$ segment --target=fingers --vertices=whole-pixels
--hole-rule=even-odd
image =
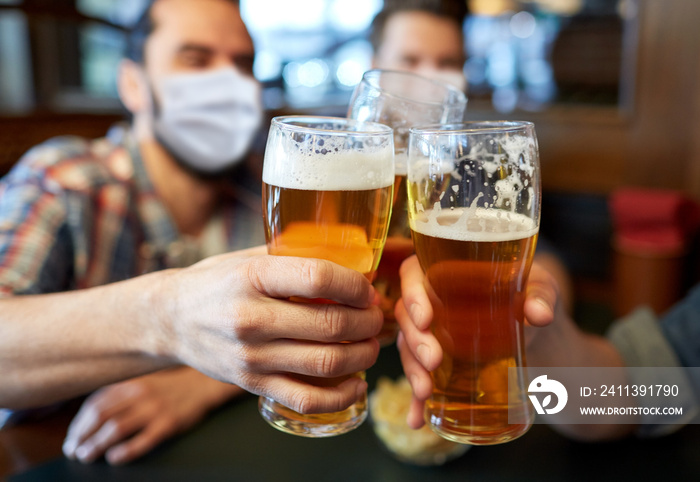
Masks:
[[[71,422],[63,446],[63,451],[66,457],[73,459],[77,457],[76,450],[89,438],[102,427],[105,422],[133,405],[134,397],[138,396],[138,387],[127,383],[108,387],[95,393],[85,401],[76,415]]]
[[[406,347],[414,359],[427,371],[432,371],[438,367],[442,359],[442,349],[437,340],[429,329],[421,330],[416,327],[406,309],[405,303],[400,300],[396,305],[395,312],[396,318],[401,330],[403,340]]]
[[[326,260],[277,256],[264,256],[251,259],[247,266],[249,279],[253,286],[260,292],[274,298],[282,298],[297,297],[309,299],[323,299],[335,301],[342,304],[358,308],[367,308],[375,298],[375,290],[364,276],[357,272]]]
[[[559,303],[559,289],[556,280],[543,268],[537,263],[534,262],[529,276],[527,288],[527,295],[524,306],[524,311],[527,322],[531,325],[541,327],[549,324],[554,320],[555,311],[558,307]]]
[[[421,363],[417,359],[406,343],[405,338],[401,332],[397,339],[397,344],[400,354],[401,361],[406,377],[411,385],[414,396],[420,400],[425,400],[430,396],[432,389],[432,382],[429,371],[425,369]]]
[[[424,401],[419,400],[414,397],[411,401],[408,412],[406,421],[408,426],[413,429],[418,429],[425,425],[424,410]]]
[[[379,343],[372,338],[356,343],[339,343],[331,344],[311,343],[293,340],[279,340],[263,346],[258,351],[248,351],[247,358],[243,360],[244,370],[248,372],[268,374],[286,372],[314,377],[331,378],[348,375],[368,369],[375,363],[379,353]]]
[[[416,429],[422,427],[425,423],[423,413],[425,400],[430,396],[432,389],[432,383],[430,372],[438,367],[442,359],[442,349],[437,340],[429,330],[433,315],[432,306],[424,285],[424,275],[415,254],[403,262],[400,270],[402,291],[402,298],[396,303],[395,314],[401,330],[397,342],[404,371],[411,385],[413,394],[407,417],[407,424],[412,428]]]
[[[430,395],[432,388],[432,382],[429,374],[415,358],[407,346],[402,333],[398,333],[397,344],[405,374],[411,385],[413,394],[412,398],[407,416],[407,424],[414,429],[420,428],[424,423],[423,412],[424,402]]]
[[[105,456],[108,462],[113,465],[118,465],[127,463],[139,458],[149,452],[165,440],[177,432],[177,424],[170,419],[162,417],[155,420],[135,436],[124,443],[113,446],[106,451]]]
[[[359,309],[331,303],[307,303],[267,299],[255,304],[249,303],[239,305],[235,313],[236,321],[234,327],[236,337],[249,343],[264,342],[275,339],[288,338],[330,343],[364,340],[376,336],[381,329],[383,322],[382,310],[375,306],[365,309]]]
[[[302,382],[291,377],[282,375],[268,376],[265,382],[265,389],[263,395],[268,396],[289,408],[303,414],[328,413],[342,411],[354,403],[361,397],[366,395],[367,383],[359,377],[351,377],[334,387],[321,387]]]
[[[406,259],[402,264],[400,270],[402,300],[411,319],[418,329],[425,330],[429,328],[433,316],[432,307],[424,286],[424,276],[418,261],[417,257],[414,255]]]
[[[75,452],[76,458],[84,463],[90,463],[103,455],[109,450],[121,442],[149,425],[158,415],[155,404],[148,402],[144,402],[135,410],[125,412],[108,420],[89,438],[79,445]]]

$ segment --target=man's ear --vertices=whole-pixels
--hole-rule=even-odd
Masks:
[[[144,111],[150,107],[149,91],[143,67],[133,61],[128,59],[123,59],[120,64],[118,72],[117,87],[120,99],[126,108],[134,115]]]

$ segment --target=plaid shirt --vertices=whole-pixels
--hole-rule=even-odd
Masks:
[[[233,186],[234,197],[220,205],[218,211],[197,239],[180,234],[151,184],[134,141],[122,127],[112,129],[106,138],[90,141],[76,137],[55,138],[30,150],[0,182],[0,298],[16,295],[48,293],[87,288],[127,279],[152,271],[189,265],[204,257],[264,243],[259,182],[243,182]],[[14,412],[0,408],[0,427],[17,422],[26,416],[37,416],[56,409],[52,406],[44,409]]]
[[[154,190],[133,140],[123,129],[112,129],[106,138],[90,141],[75,137],[56,138],[30,150],[0,183],[0,298],[15,295],[47,293],[92,287],[122,280],[160,269],[186,266],[206,256],[265,243],[259,190],[254,193],[249,186],[235,186],[236,198],[223,204],[201,236],[196,239],[179,234],[168,212]]]

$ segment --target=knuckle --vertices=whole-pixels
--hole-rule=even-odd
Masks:
[[[325,287],[332,283],[333,277],[333,268],[330,262],[324,260],[308,259],[304,259],[300,268],[300,274],[302,282],[311,289],[313,293],[321,292]]]
[[[257,371],[261,364],[260,357],[257,350],[250,347],[242,346],[238,352],[238,362],[242,370],[246,373],[254,372]]]
[[[107,440],[108,439],[119,439],[125,437],[125,429],[124,425],[113,419],[110,419],[103,424],[103,429]]]
[[[257,317],[252,310],[250,310],[246,303],[240,303],[231,308],[230,315],[232,324],[231,325],[231,329],[234,339],[239,340],[250,340],[259,330],[257,322]]]
[[[326,341],[343,341],[347,336],[347,329],[349,322],[349,315],[346,308],[344,309],[337,305],[328,304],[324,305],[319,305],[319,311],[317,323],[321,334]]]
[[[265,393],[267,385],[265,378],[248,372],[245,372],[241,374],[238,384],[241,388],[243,388],[249,392],[259,395]]]
[[[318,375],[331,377],[341,375],[344,364],[343,357],[340,352],[332,347],[323,347],[319,352],[316,358],[316,365],[315,370]]]
[[[235,275],[236,273],[235,279],[246,279],[258,292],[264,292],[265,290],[263,279],[263,274],[269,270],[270,261],[267,257],[262,256],[249,259],[247,263],[237,265],[234,269]]]
[[[315,413],[318,412],[318,402],[312,394],[305,390],[299,389],[292,392],[291,397],[292,405],[295,410],[300,413],[305,414]]]
[[[91,404],[85,407],[84,417],[91,425],[100,424],[104,422],[106,418],[102,409],[99,405],[95,404]]]
[[[130,385],[129,389],[131,392],[131,396],[135,398],[148,398],[154,395],[155,391],[154,387],[147,383],[137,381]]]

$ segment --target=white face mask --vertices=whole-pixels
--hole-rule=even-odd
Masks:
[[[459,70],[439,70],[432,68],[421,68],[414,72],[428,78],[441,81],[457,87],[461,91],[466,93],[468,85],[467,79],[463,72]]]
[[[161,95],[160,110],[154,122],[154,130],[157,138],[172,155],[196,172],[208,174],[216,173],[234,166],[242,160],[253,140],[262,119],[261,91],[259,83],[250,77],[241,74],[231,67],[205,73],[189,73],[173,75],[161,81]]]

